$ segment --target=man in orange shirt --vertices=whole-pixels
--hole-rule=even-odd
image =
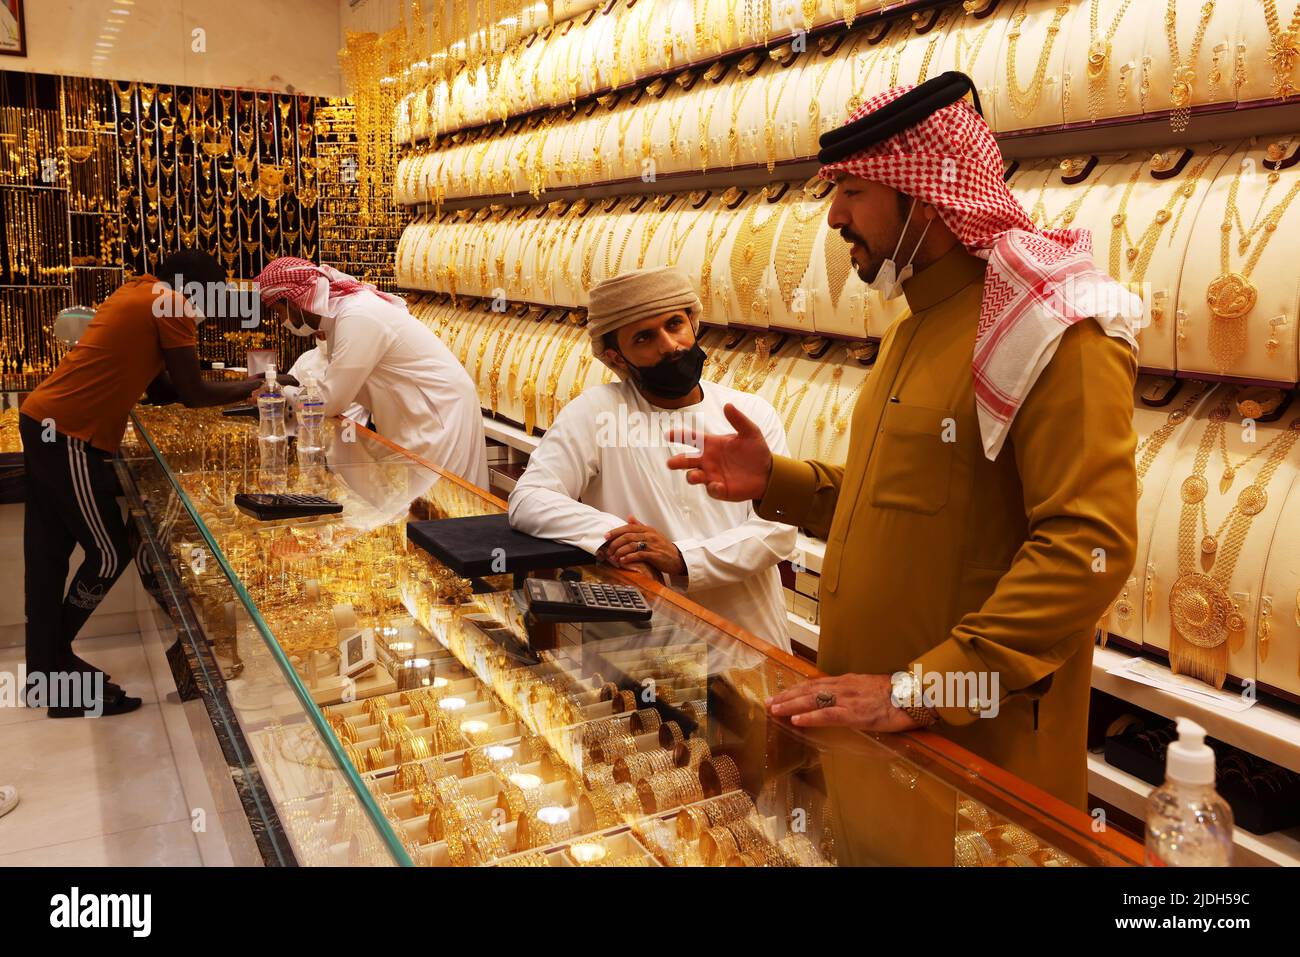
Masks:
[[[204,253],[187,249],[170,256],[160,267],[165,282],[147,274],[127,282],[99,307],[86,330],[52,375],[22,403],[20,421],[26,480],[24,544],[26,603],[27,706],[46,707],[51,718],[126,713],[142,703],[110,683],[94,703],[55,700],[50,689],[67,686],[54,675],[105,676],[72,651],[72,640],[124,570],[131,555],[127,526],[116,503],[116,486],[110,461],[120,445],[131,409],[152,382],[166,372],[179,399],[190,407],[219,405],[246,399],[262,381],[210,382],[201,379],[195,327],[203,318],[199,303],[224,300],[225,273],[217,260]],[[86,556],[65,592],[70,554],[78,543]],[[195,290],[220,292],[199,299]]]

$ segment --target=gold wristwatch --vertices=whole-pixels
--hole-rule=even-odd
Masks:
[[[931,709],[920,704],[922,697],[920,683],[911,671],[896,672],[891,678],[891,702],[923,728],[933,725],[938,719]]]

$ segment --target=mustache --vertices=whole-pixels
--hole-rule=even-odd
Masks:
[[[847,227],[837,230],[846,243],[858,243],[866,247],[866,243],[864,239],[860,237]]]

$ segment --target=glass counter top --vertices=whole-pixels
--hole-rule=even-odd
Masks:
[[[300,458],[292,443],[282,476],[260,469],[256,421],[168,406],[137,408],[121,455],[158,542],[196,614],[195,640],[209,648],[221,686],[267,790],[297,863],[427,865],[823,865],[1054,866],[1139,864],[1141,847],[1116,832],[1094,832],[1091,819],[931,732],[874,736],[847,730],[802,730],[766,715],[765,699],[818,672],[659,584],[600,565],[583,566],[583,579],[639,586],[652,610],[651,621],[541,625],[527,618],[519,581],[508,575],[471,580],[459,576],[406,539],[407,521],[503,513],[507,504],[343,419],[330,422],[324,455]],[[340,515],[260,523],[233,507],[235,493],[273,489],[323,494],[343,504]]]

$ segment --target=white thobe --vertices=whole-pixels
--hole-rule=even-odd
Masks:
[[[300,355],[289,370],[288,374],[301,383],[309,375],[319,383],[323,380],[329,360],[325,344],[318,340],[316,346]],[[369,411],[359,403],[354,403],[340,414],[363,426],[369,421]],[[296,404],[301,392],[301,386],[284,386],[283,391],[288,399]]]
[[[681,424],[705,434],[733,434],[722,408],[730,402],[758,425],[774,455],[788,454],[785,432],[774,408],[762,398],[704,381],[702,402],[673,413],[651,406],[631,382],[618,382],[590,387],[562,410],[531,457],[508,502],[511,526],[532,535],[571,544],[593,554],[605,543],[605,532],[627,523],[629,515],[659,531],[679,548],[687,570],[686,576],[668,576],[668,585],[752,633],[788,651],[790,646],[778,563],[791,555],[796,545],[796,528],[759,519],[750,503],[721,502],[710,497],[702,485],[689,485],[683,473],[667,470],[669,456],[690,448],[669,445],[664,435]]]
[[[339,415],[357,401],[370,410],[376,431],[396,444],[484,489],[488,487],[486,440],[476,387],[463,367],[434,333],[405,309],[366,290],[340,299],[335,315],[323,317],[321,327],[330,342],[330,361],[319,384],[327,416]]]

